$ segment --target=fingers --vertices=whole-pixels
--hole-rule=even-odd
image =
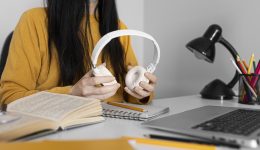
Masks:
[[[107,83],[111,82],[115,80],[115,77],[109,76],[104,76],[100,77],[97,77],[85,78],[84,83],[87,85],[96,86],[94,85],[99,85],[103,83]]]
[[[109,83],[114,81],[116,80],[115,77],[109,76],[105,76],[93,77],[93,71],[90,71],[84,75],[72,88],[70,92],[71,95],[75,95],[78,96],[95,98],[103,100],[111,97],[116,94],[120,86],[121,85],[117,83],[113,85],[101,86],[97,86],[105,83]]]
[[[104,86],[98,87],[93,87],[93,91],[92,92],[93,95],[105,95],[105,94],[113,92],[118,90],[120,86],[120,84],[116,83],[118,84]]]
[[[137,99],[142,99],[151,95],[152,92],[154,92],[156,83],[157,83],[157,77],[151,73],[147,72],[146,74],[145,72],[145,76],[150,82],[151,83],[142,82],[138,85],[140,86],[135,87],[133,91],[132,91],[128,88],[126,86],[125,90],[127,93],[134,97],[139,98]],[[131,69],[132,67],[133,66],[128,66],[128,69]]]
[[[139,98],[137,99],[142,99],[146,97],[150,96],[151,93],[143,90],[142,88],[138,87],[135,88],[134,91],[132,91],[128,88],[126,86],[125,90],[127,93],[134,97]]]
[[[116,91],[115,91],[102,95],[93,95],[87,97],[92,98],[103,100],[107,99],[115,95],[116,93]]]
[[[153,91],[154,87],[150,87],[150,85],[148,84],[146,84],[143,86],[147,88],[136,87],[134,90],[135,91],[132,91],[127,87],[126,86],[124,90],[129,94],[134,97],[139,98],[137,99],[142,99],[146,97],[150,96]],[[149,90],[151,91],[148,91]]]
[[[93,76],[93,70],[91,70],[83,76],[75,85],[78,85],[80,83],[83,87],[83,83],[81,83],[85,81],[83,80],[86,80],[91,77]]]
[[[156,84],[157,82],[157,78],[154,74],[147,72],[146,71],[145,76],[151,83],[152,83]],[[127,67],[129,71],[131,69],[134,67],[130,65]]]
[[[129,88],[125,87],[124,90],[129,94],[134,97],[139,98],[137,99],[142,99],[143,97],[131,91]]]
[[[139,95],[144,98],[150,96],[151,93],[144,90],[140,87],[136,87],[134,90],[134,92],[138,94]]]
[[[151,73],[147,72],[146,74],[145,72],[145,76],[151,83],[156,84],[157,82],[157,77]]]
[[[141,82],[139,85],[141,86],[139,87],[142,87],[145,91],[152,92],[156,89],[155,88],[154,85],[149,84],[145,82]]]

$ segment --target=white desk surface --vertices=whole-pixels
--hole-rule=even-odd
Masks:
[[[141,122],[139,121],[124,120],[111,118],[107,118],[105,122],[97,124],[66,131],[60,132],[56,134],[51,135],[40,138],[40,140],[85,140],[119,138],[123,136],[140,137],[144,137],[144,134],[149,134],[172,135],[169,133],[167,133],[150,129],[148,128],[142,127]],[[178,113],[192,109],[208,105],[218,106],[239,107],[249,108],[260,109],[260,106],[245,105],[239,104],[237,99],[225,101],[217,100],[206,100],[197,95],[193,96],[189,96],[173,98],[162,99],[154,100],[152,104],[153,105],[167,106],[170,107],[170,113],[163,116],[165,116]],[[176,136],[178,135],[173,135]]]

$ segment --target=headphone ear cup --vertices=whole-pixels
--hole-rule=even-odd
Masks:
[[[111,72],[105,67],[105,64],[103,64],[93,69],[93,72],[94,76],[98,77],[107,76],[113,76]],[[107,85],[113,85],[117,83],[117,81],[115,80],[109,83],[103,83],[102,85],[106,86]]]
[[[125,82],[127,87],[131,90],[133,91],[135,87],[139,86],[140,82],[143,82],[141,81],[149,83],[149,81],[145,76],[144,74],[148,71],[147,70],[141,66],[137,66],[129,70],[126,76]]]

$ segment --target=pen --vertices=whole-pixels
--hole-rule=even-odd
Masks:
[[[179,138],[170,136],[166,136],[150,134],[149,135],[145,135],[145,137],[151,138],[154,139],[158,139],[171,141],[175,141],[191,143],[202,144],[208,145],[221,146],[225,146],[227,147],[239,149],[241,146],[237,144],[224,142],[211,140],[210,139],[208,140],[200,139],[202,140],[198,139],[191,139]]]
[[[142,108],[137,107],[128,105],[126,104],[114,102],[107,102],[107,104],[119,107],[128,109],[141,112],[145,112],[146,110]]]

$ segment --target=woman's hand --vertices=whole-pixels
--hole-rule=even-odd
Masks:
[[[157,81],[157,77],[156,76],[152,74],[147,72],[146,74],[145,72],[145,76],[149,81],[149,83],[143,82],[142,82],[138,85],[141,87],[136,87],[135,86],[134,91],[132,91],[127,87],[125,87],[125,91],[132,96],[139,99],[143,99],[149,96],[154,92],[156,85]]]
[[[72,88],[70,94],[72,95],[98,99],[103,100],[107,99],[115,95],[120,86],[121,85],[117,83],[117,84],[105,86],[99,86],[103,83],[107,83],[111,82],[115,80],[115,78],[110,76],[98,77],[93,77],[92,73],[94,72],[90,71],[75,84]]]

